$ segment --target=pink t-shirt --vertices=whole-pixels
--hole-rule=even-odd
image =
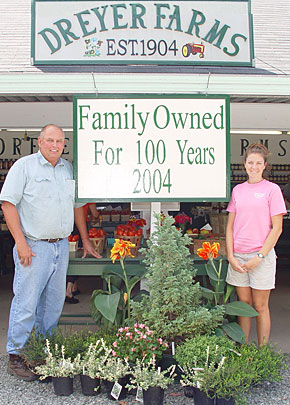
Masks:
[[[272,227],[271,217],[280,214],[286,214],[286,209],[284,199],[280,188],[278,185],[264,179],[258,183],[250,184],[247,182],[242,183],[234,187],[229,205],[226,210],[236,214],[234,222],[234,252],[241,253],[247,253],[259,251],[263,245]]]

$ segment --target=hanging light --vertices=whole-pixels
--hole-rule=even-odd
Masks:
[[[29,138],[26,128],[24,134],[24,135],[22,139],[25,141],[29,141],[30,140],[30,136]]]

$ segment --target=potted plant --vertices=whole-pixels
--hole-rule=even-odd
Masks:
[[[220,337],[213,335],[212,336],[206,335],[198,335],[190,339],[189,339],[177,346],[175,356],[174,356],[181,370],[189,370],[202,367],[207,361],[211,362],[228,355],[236,348],[234,342],[225,336]],[[186,397],[194,397],[194,387],[190,384],[189,386],[185,385],[183,380],[184,392]],[[207,359],[207,347],[209,350],[209,359]]]
[[[42,380],[48,377],[52,377],[54,387],[55,395],[66,396],[70,395],[73,391],[73,377],[75,373],[74,367],[70,357],[65,357],[65,349],[63,345],[60,347],[56,343],[54,349],[54,353],[52,353],[49,340],[46,338],[46,350],[47,356],[45,359],[45,363],[35,368],[36,372],[40,375],[40,379]]]
[[[128,361],[125,359],[118,358],[112,355],[112,350],[105,348],[105,355],[103,364],[99,368],[98,373],[101,380],[103,380],[107,393],[108,398],[112,400],[120,400],[125,398],[127,393],[127,389],[125,387],[129,380],[130,369]]]
[[[160,337],[168,342],[170,347],[184,340],[197,334],[209,334],[222,324],[224,315],[224,306],[218,306],[209,309],[202,305],[202,291],[200,285],[194,279],[196,273],[190,253],[187,247],[190,243],[190,238],[175,228],[173,217],[155,214],[156,222],[155,221],[156,230],[147,242],[148,248],[142,251],[145,257],[144,261],[148,267],[148,271],[146,275],[150,292],[149,296],[143,295],[141,302],[132,302],[132,317],[140,322],[145,324]],[[173,361],[172,357],[169,353],[163,356],[163,360],[169,361],[161,366],[166,369]]]
[[[143,405],[163,405],[164,391],[174,380],[174,372],[175,366],[173,365],[169,367],[169,369],[161,371],[160,367],[156,368],[155,356],[153,355],[148,363],[143,360],[137,359],[135,367],[132,370],[130,381],[130,383],[125,386],[129,389],[139,389],[139,386],[143,391]]]
[[[79,374],[80,376],[81,385],[83,394],[87,396],[94,396],[100,393],[101,390],[100,385],[100,373],[99,371],[103,364],[105,360],[105,345],[102,339],[96,342],[89,345],[88,349],[85,353],[79,354],[77,356],[74,360],[73,366],[74,366],[75,373]]]
[[[144,363],[149,362],[153,354],[158,359],[162,358],[162,353],[169,345],[160,338],[156,336],[156,333],[149,329],[149,327],[143,324],[136,323],[132,326],[121,327],[116,334],[116,338],[112,345],[112,356],[126,359],[131,364],[135,364],[137,359],[143,359]]]

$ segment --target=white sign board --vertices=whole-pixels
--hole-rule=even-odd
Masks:
[[[230,156],[229,133],[229,96],[198,96],[182,95],[168,96],[146,95],[101,95],[97,97],[74,96],[74,165],[77,182],[77,198],[84,201],[200,201],[228,200],[229,195],[229,172]]]
[[[250,4],[248,0],[172,1],[114,1],[106,0],[100,1],[34,0],[32,4],[32,21],[31,50],[33,64],[145,64],[149,64],[232,65],[252,66],[253,56],[252,19],[250,11]]]

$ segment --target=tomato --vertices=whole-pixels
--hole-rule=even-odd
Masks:
[[[68,237],[68,241],[71,242],[73,237],[73,236],[71,233]]]
[[[143,233],[142,229],[138,229],[136,233],[137,233],[137,236],[141,236]]]
[[[79,235],[75,235],[72,237],[72,241],[75,242],[79,240]]]

